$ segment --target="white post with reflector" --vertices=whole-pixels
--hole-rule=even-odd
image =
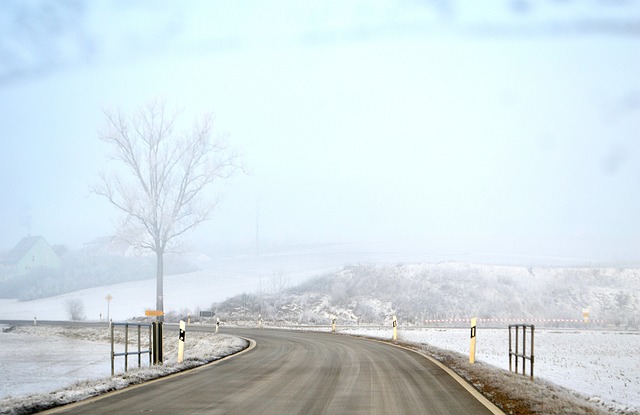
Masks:
[[[182,319],[180,322],[179,334],[178,355],[178,363],[182,363],[184,358],[184,345],[186,333],[186,325],[185,323]]]
[[[589,322],[589,309],[584,308],[582,311],[583,320],[584,324],[588,324]]]
[[[395,314],[393,317],[393,337],[392,337],[395,342],[398,338],[397,331],[397,318]]]
[[[473,364],[474,362],[475,364],[476,344],[476,326],[477,320],[475,317],[471,319],[471,324],[470,345],[470,349],[469,362]]]

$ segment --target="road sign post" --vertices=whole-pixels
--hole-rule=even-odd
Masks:
[[[203,324],[204,319],[206,318],[210,318],[214,316],[214,312],[209,310],[204,310],[206,311],[200,311],[199,314],[200,320],[200,324]]]
[[[154,364],[159,365],[163,364],[163,352],[162,335],[163,337],[162,329],[163,323],[159,320],[152,323],[153,325],[153,360]],[[152,310],[148,309],[144,311],[146,316],[151,316],[160,317],[164,315],[164,312],[160,310]]]
[[[110,295],[112,294],[107,294],[107,295],[105,298],[107,302],[107,321],[110,321],[110,301],[114,298]]]
[[[153,361],[154,365],[162,365],[163,361],[163,346],[162,342],[163,332],[162,328],[163,324],[161,321],[156,321],[152,323],[153,338],[152,347]]]

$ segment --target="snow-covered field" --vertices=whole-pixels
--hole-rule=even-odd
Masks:
[[[640,349],[640,333],[624,331],[604,331],[537,329],[535,342],[536,376],[566,387],[603,402],[640,411],[640,363],[635,357]],[[39,325],[28,332],[0,333],[0,399],[8,395],[19,395],[51,391],[81,380],[101,378],[110,374],[109,349],[107,342],[89,342],[49,335],[35,338],[44,327]],[[165,277],[165,310],[181,311],[185,309],[208,308],[212,303],[243,292],[255,292],[269,282],[272,275],[283,273],[291,286],[312,276],[338,269],[346,262],[343,256],[317,254],[277,255],[211,261],[203,270],[192,273]],[[145,308],[154,308],[155,296],[155,280],[146,280],[89,289],[54,297],[31,301],[0,300],[0,319],[68,320],[63,301],[70,298],[82,299],[88,320],[106,319],[107,308],[106,295],[111,293],[110,313],[115,322],[144,314]],[[461,353],[469,353],[469,329],[443,328],[412,330],[401,326],[400,335],[402,340],[427,344]],[[477,359],[500,368],[508,368],[508,330],[489,329],[478,326]],[[353,329],[339,328],[342,332],[390,338],[391,330]],[[389,262],[395,258],[378,256],[378,262]],[[69,359],[68,350],[74,350],[73,356]]]
[[[193,312],[196,308],[208,309],[213,303],[244,292],[255,292],[262,287],[267,289],[274,274],[282,274],[289,284],[295,284],[309,277],[341,268],[347,254],[342,255],[332,254],[328,256],[317,253],[307,254],[303,252],[298,254],[252,256],[218,259],[200,263],[202,270],[190,273],[164,276],[164,309],[168,312],[188,309]],[[83,303],[87,320],[94,321],[107,320],[107,312],[112,320],[120,321],[144,314],[146,309],[155,309],[156,280],[152,279],[129,282],[81,290],[57,296],[22,302],[12,299],[0,299],[0,320],[67,320],[68,316],[64,306],[67,299],[80,299]],[[106,298],[107,294],[112,296],[108,310]]]
[[[237,337],[210,333],[189,332],[185,345],[184,363],[177,364],[177,343],[173,330],[165,330],[164,351],[165,362],[163,366],[149,366],[142,363],[142,368],[137,369],[137,359],[130,358],[128,375],[123,377],[123,357],[116,358],[116,376],[111,377],[109,332],[108,328],[71,328],[44,326],[19,327],[9,332],[3,332],[9,327],[0,325],[0,371],[2,375],[0,382],[0,414],[21,412],[19,408],[43,409],[60,404],[69,403],[97,395],[213,361],[243,349],[247,346],[247,342]],[[115,347],[119,349],[125,347],[121,343]]]
[[[93,338],[93,341],[72,339],[62,331],[70,329],[39,326],[28,326],[6,333],[0,333],[0,370],[3,374],[0,384],[0,412],[14,400],[7,396],[18,397],[24,402],[26,396],[33,394],[27,401],[49,400],[52,392],[67,389],[56,393],[56,399],[74,399],[78,396],[92,396],[104,388],[111,389],[122,387],[117,379],[110,379],[109,345],[103,341],[109,330],[101,328],[92,329],[95,333],[83,334],[83,338]],[[537,329],[535,339],[535,375],[581,393],[610,408],[623,410],[629,413],[640,410],[640,364],[634,357],[640,347],[640,332]],[[401,340],[426,344],[464,354],[469,352],[469,329],[455,328],[411,329],[400,327],[399,334]],[[508,369],[508,333],[506,329],[479,329],[477,333],[477,360],[504,369]],[[211,334],[189,333],[186,358],[211,354]],[[391,329],[357,328],[339,328],[340,333],[390,339]],[[167,363],[175,364],[175,339],[167,339],[165,343]],[[213,348],[229,348],[229,338],[218,335],[217,341],[225,340]],[[136,378],[142,379],[154,374],[144,373],[154,369],[144,368]],[[116,362],[116,371],[122,371],[122,360]]]
[[[535,358],[534,375],[589,396],[592,400],[602,402],[610,407],[640,411],[640,360],[636,358],[640,345],[640,332],[578,330],[536,329],[534,349]],[[407,329],[400,327],[399,338],[404,341],[429,344],[436,347],[468,355],[470,346],[469,337],[469,329],[453,328]],[[477,327],[476,359],[503,369],[509,369],[508,347],[508,329],[484,329]],[[338,331],[344,333],[390,339],[392,335],[391,329],[373,329],[343,328]]]
[[[58,336],[42,336],[35,334],[26,334],[4,333],[0,332],[0,374],[0,399],[10,396],[21,396],[38,392],[50,392],[72,384],[80,380],[91,380],[110,376],[110,345],[106,343],[99,343],[74,339]]]

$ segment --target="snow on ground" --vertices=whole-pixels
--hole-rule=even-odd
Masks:
[[[3,376],[0,382],[0,414],[27,413],[81,400],[107,392],[207,363],[244,349],[247,345],[246,341],[237,337],[220,334],[188,332],[185,344],[184,363],[177,364],[177,337],[172,329],[166,328],[164,342],[165,364],[160,366],[143,365],[140,369],[136,367],[123,374],[122,356],[117,363],[116,376],[110,377],[110,345],[106,341],[110,335],[108,328],[68,328],[38,326],[34,327],[19,327],[9,332],[0,332],[0,368]],[[95,339],[91,341],[69,338],[70,333],[73,337]],[[129,367],[137,366],[137,359],[133,359]]]
[[[536,376],[607,402],[618,402],[640,410],[640,364],[634,357],[640,349],[640,332],[626,332],[566,331],[565,330],[536,330]],[[192,273],[165,277],[165,311],[208,308],[212,303],[243,292],[255,292],[275,274],[282,273],[292,285],[312,276],[338,269],[352,257],[351,263],[371,260],[371,254],[362,253],[360,257],[351,253],[340,255],[333,253],[316,252],[280,255],[270,255],[212,260],[202,266],[202,270]],[[19,334],[24,338],[16,340],[17,333],[0,333],[0,371],[3,375],[0,385],[1,396],[51,390],[48,381],[41,377],[48,372],[40,369],[44,363],[67,375],[56,377],[69,383],[84,379],[92,379],[110,374],[109,351],[106,342],[86,344],[81,340],[45,337],[33,342],[36,331]],[[79,298],[83,300],[88,320],[106,319],[107,307],[105,296],[111,293],[110,313],[115,322],[144,314],[144,309],[155,307],[155,280],[151,279],[84,290],[59,296],[26,302],[11,300],[0,300],[0,320],[11,319],[66,320],[64,301],[69,298]],[[403,340],[427,344],[461,353],[469,353],[468,329],[448,329],[406,330],[401,327],[400,334]],[[477,359],[501,368],[508,368],[507,330],[479,329]],[[392,333],[379,330],[358,330],[357,333],[389,338]],[[391,262],[400,259],[392,255],[377,255],[379,262]],[[66,359],[66,350],[74,350],[74,358]],[[21,386],[16,382],[6,383],[7,378],[21,380]],[[86,347],[96,352],[75,353]],[[35,362],[30,362],[27,356],[36,356]]]
[[[177,341],[173,328],[165,330],[165,368],[149,368],[143,364],[142,370],[130,370],[127,382],[120,375],[110,379],[109,346],[107,342],[109,331],[105,328],[80,329],[42,326],[27,326],[0,335],[0,368],[4,376],[0,381],[0,413],[16,405],[34,405],[42,400],[44,405],[53,400],[68,402],[116,389],[170,372],[175,371]],[[640,412],[640,364],[633,358],[640,347],[640,332],[537,329],[535,338],[536,376],[576,391],[609,408]],[[399,332],[400,340],[426,344],[467,355],[469,347],[469,330],[458,328],[409,329],[401,326]],[[477,333],[477,361],[508,370],[508,333],[506,329],[479,329]],[[219,350],[239,346],[232,337],[191,332],[187,329],[186,359],[197,361],[212,355],[229,354],[229,350]],[[391,328],[339,328],[338,332],[390,339]],[[122,372],[123,362],[121,357],[116,363],[116,372]],[[67,357],[69,350],[73,350],[72,358]],[[136,366],[137,362],[133,359],[129,366]],[[76,336],[74,329],[83,334]],[[19,398],[7,398],[8,394]],[[325,326],[318,330],[329,330]]]
[[[74,383],[79,380],[93,380],[110,375],[110,345],[55,336],[45,337],[34,334],[28,334],[0,333],[0,371],[3,375],[0,379],[0,399],[10,396],[20,396],[37,392],[49,392]]]
[[[312,276],[340,269],[347,254],[326,254],[321,253],[306,253],[237,257],[212,260],[201,263],[202,270],[190,273],[164,276],[164,308],[166,312],[183,310],[208,309],[214,303],[244,292],[255,292],[262,286],[267,289],[273,275],[280,274],[292,285]],[[73,298],[81,299],[84,305],[86,318],[92,321],[107,320],[107,312],[113,321],[120,321],[144,314],[146,309],[155,309],[156,281],[152,279],[143,280],[86,289],[57,296],[22,302],[12,299],[0,299],[0,320],[67,320],[68,316],[65,307],[65,300]],[[108,311],[106,297],[109,293],[112,297]]]
[[[589,396],[593,401],[602,402],[614,408],[631,408],[636,411],[640,411],[640,361],[635,357],[640,349],[640,332],[574,330],[536,329],[534,349],[535,360],[534,375]],[[453,328],[405,329],[401,327],[399,331],[400,340],[410,342],[428,344],[440,348],[468,355],[470,346],[469,329]],[[504,369],[509,369],[508,340],[508,329],[484,329],[477,327],[476,360]],[[374,329],[342,328],[339,332],[371,337],[391,339],[392,329]]]

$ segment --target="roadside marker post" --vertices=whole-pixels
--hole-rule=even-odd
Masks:
[[[332,332],[335,333],[336,331],[336,317],[332,317]]]
[[[476,317],[475,317],[471,319],[471,324],[470,345],[470,349],[469,362],[473,364],[474,362],[475,364],[476,344],[476,333],[477,321]]]
[[[110,295],[112,294],[107,294],[107,295],[105,298],[105,299],[107,302],[107,321],[111,321],[110,316],[110,301],[114,298]]]
[[[219,330],[220,322],[220,320],[217,316],[216,321],[215,334],[217,334]]]
[[[178,363],[182,363],[184,358],[184,347],[186,331],[186,327],[185,323],[182,319],[180,322],[179,334],[178,355]]]
[[[398,338],[397,331],[397,318],[395,314],[393,317],[393,336],[392,338],[395,342]]]

